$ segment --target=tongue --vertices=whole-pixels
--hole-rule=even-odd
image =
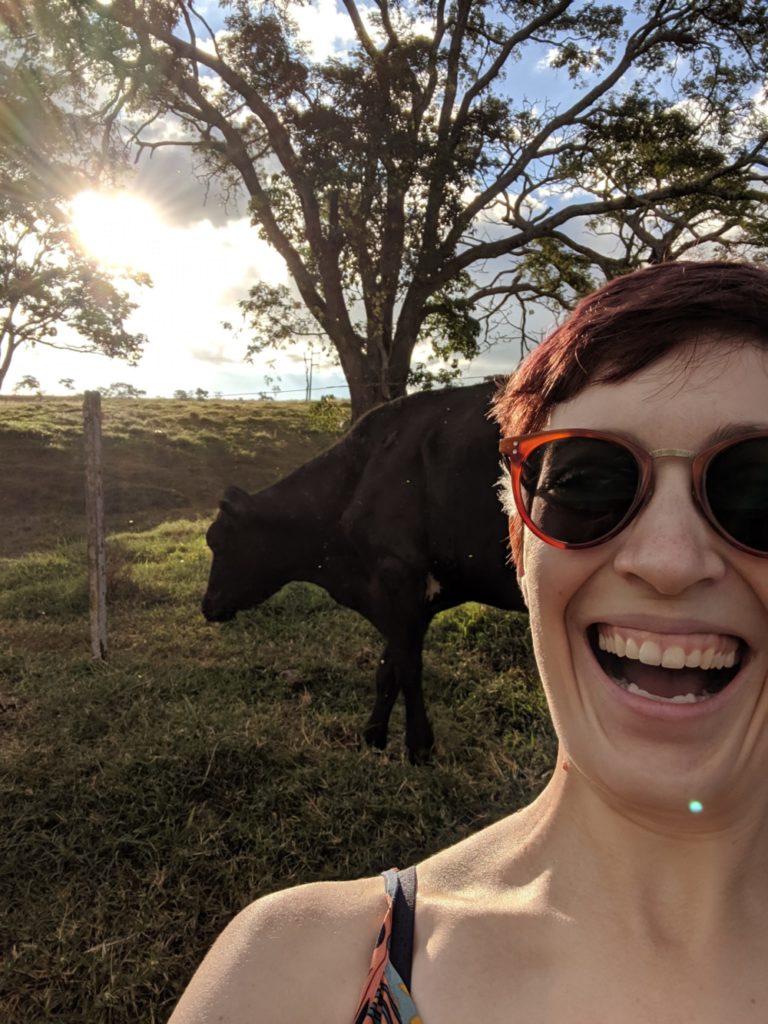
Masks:
[[[657,696],[669,698],[690,693],[700,695],[704,690],[707,679],[705,670],[689,669],[668,669],[646,665],[638,661],[626,659],[622,659],[622,671],[627,683],[633,683],[639,688]]]

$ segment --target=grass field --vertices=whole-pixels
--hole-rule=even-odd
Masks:
[[[390,748],[383,754],[359,748],[358,735],[372,702],[379,637],[363,619],[338,607],[319,588],[294,583],[261,607],[224,626],[208,626],[198,611],[210,560],[202,537],[222,490],[230,481],[255,491],[309,458],[334,439],[313,429],[310,410],[302,403],[246,403],[113,400],[104,403],[110,660],[94,663],[89,654],[84,543],[80,401],[0,399],[0,889],[0,1021],[16,1024],[164,1022],[184,985],[216,934],[239,909],[261,894],[299,882],[364,875],[417,860],[529,801],[548,777],[555,747],[535,678],[525,618],[469,604],[439,617],[430,631],[425,652],[425,692],[439,746],[431,766],[413,768],[402,753],[403,709],[393,714]]]

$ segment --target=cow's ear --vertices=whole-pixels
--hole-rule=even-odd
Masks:
[[[219,504],[220,509],[233,518],[238,519],[244,518],[249,514],[251,507],[249,494],[240,488],[233,486],[229,486],[226,490],[223,498]]]

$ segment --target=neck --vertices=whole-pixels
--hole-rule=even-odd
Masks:
[[[733,809],[705,811],[675,820],[654,817],[648,810],[624,805],[597,789],[572,766],[565,772],[561,755],[554,776],[538,800],[515,817],[525,837],[523,857],[516,857],[514,871],[546,879],[547,901],[551,908],[577,920],[621,922],[627,940],[693,953],[698,946],[703,953],[717,936],[738,935],[750,921],[765,921],[768,910],[768,809],[765,794],[755,794],[738,815]]]

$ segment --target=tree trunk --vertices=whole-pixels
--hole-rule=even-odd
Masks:
[[[390,336],[374,322],[368,326],[372,336],[367,338],[351,331],[328,331],[331,342],[336,349],[350,391],[351,409],[351,419],[353,423],[372,408],[407,394],[406,383],[418,328],[408,332],[407,339],[404,332],[393,342]]]
[[[7,347],[5,353],[0,362],[0,390],[1,390],[11,364],[13,356],[18,344],[11,332],[5,331],[5,339]],[[2,352],[2,344],[3,338],[0,336],[0,355]]]
[[[376,375],[367,373],[363,375],[351,374],[347,376],[350,393],[351,405],[351,421],[354,422],[371,409],[406,394],[406,386],[404,380],[389,384]]]
[[[351,421],[354,422],[370,409],[407,394],[406,383],[409,365],[408,360],[390,358],[386,364],[369,354],[357,352],[354,359],[342,360],[342,368],[349,386],[351,403]]]

